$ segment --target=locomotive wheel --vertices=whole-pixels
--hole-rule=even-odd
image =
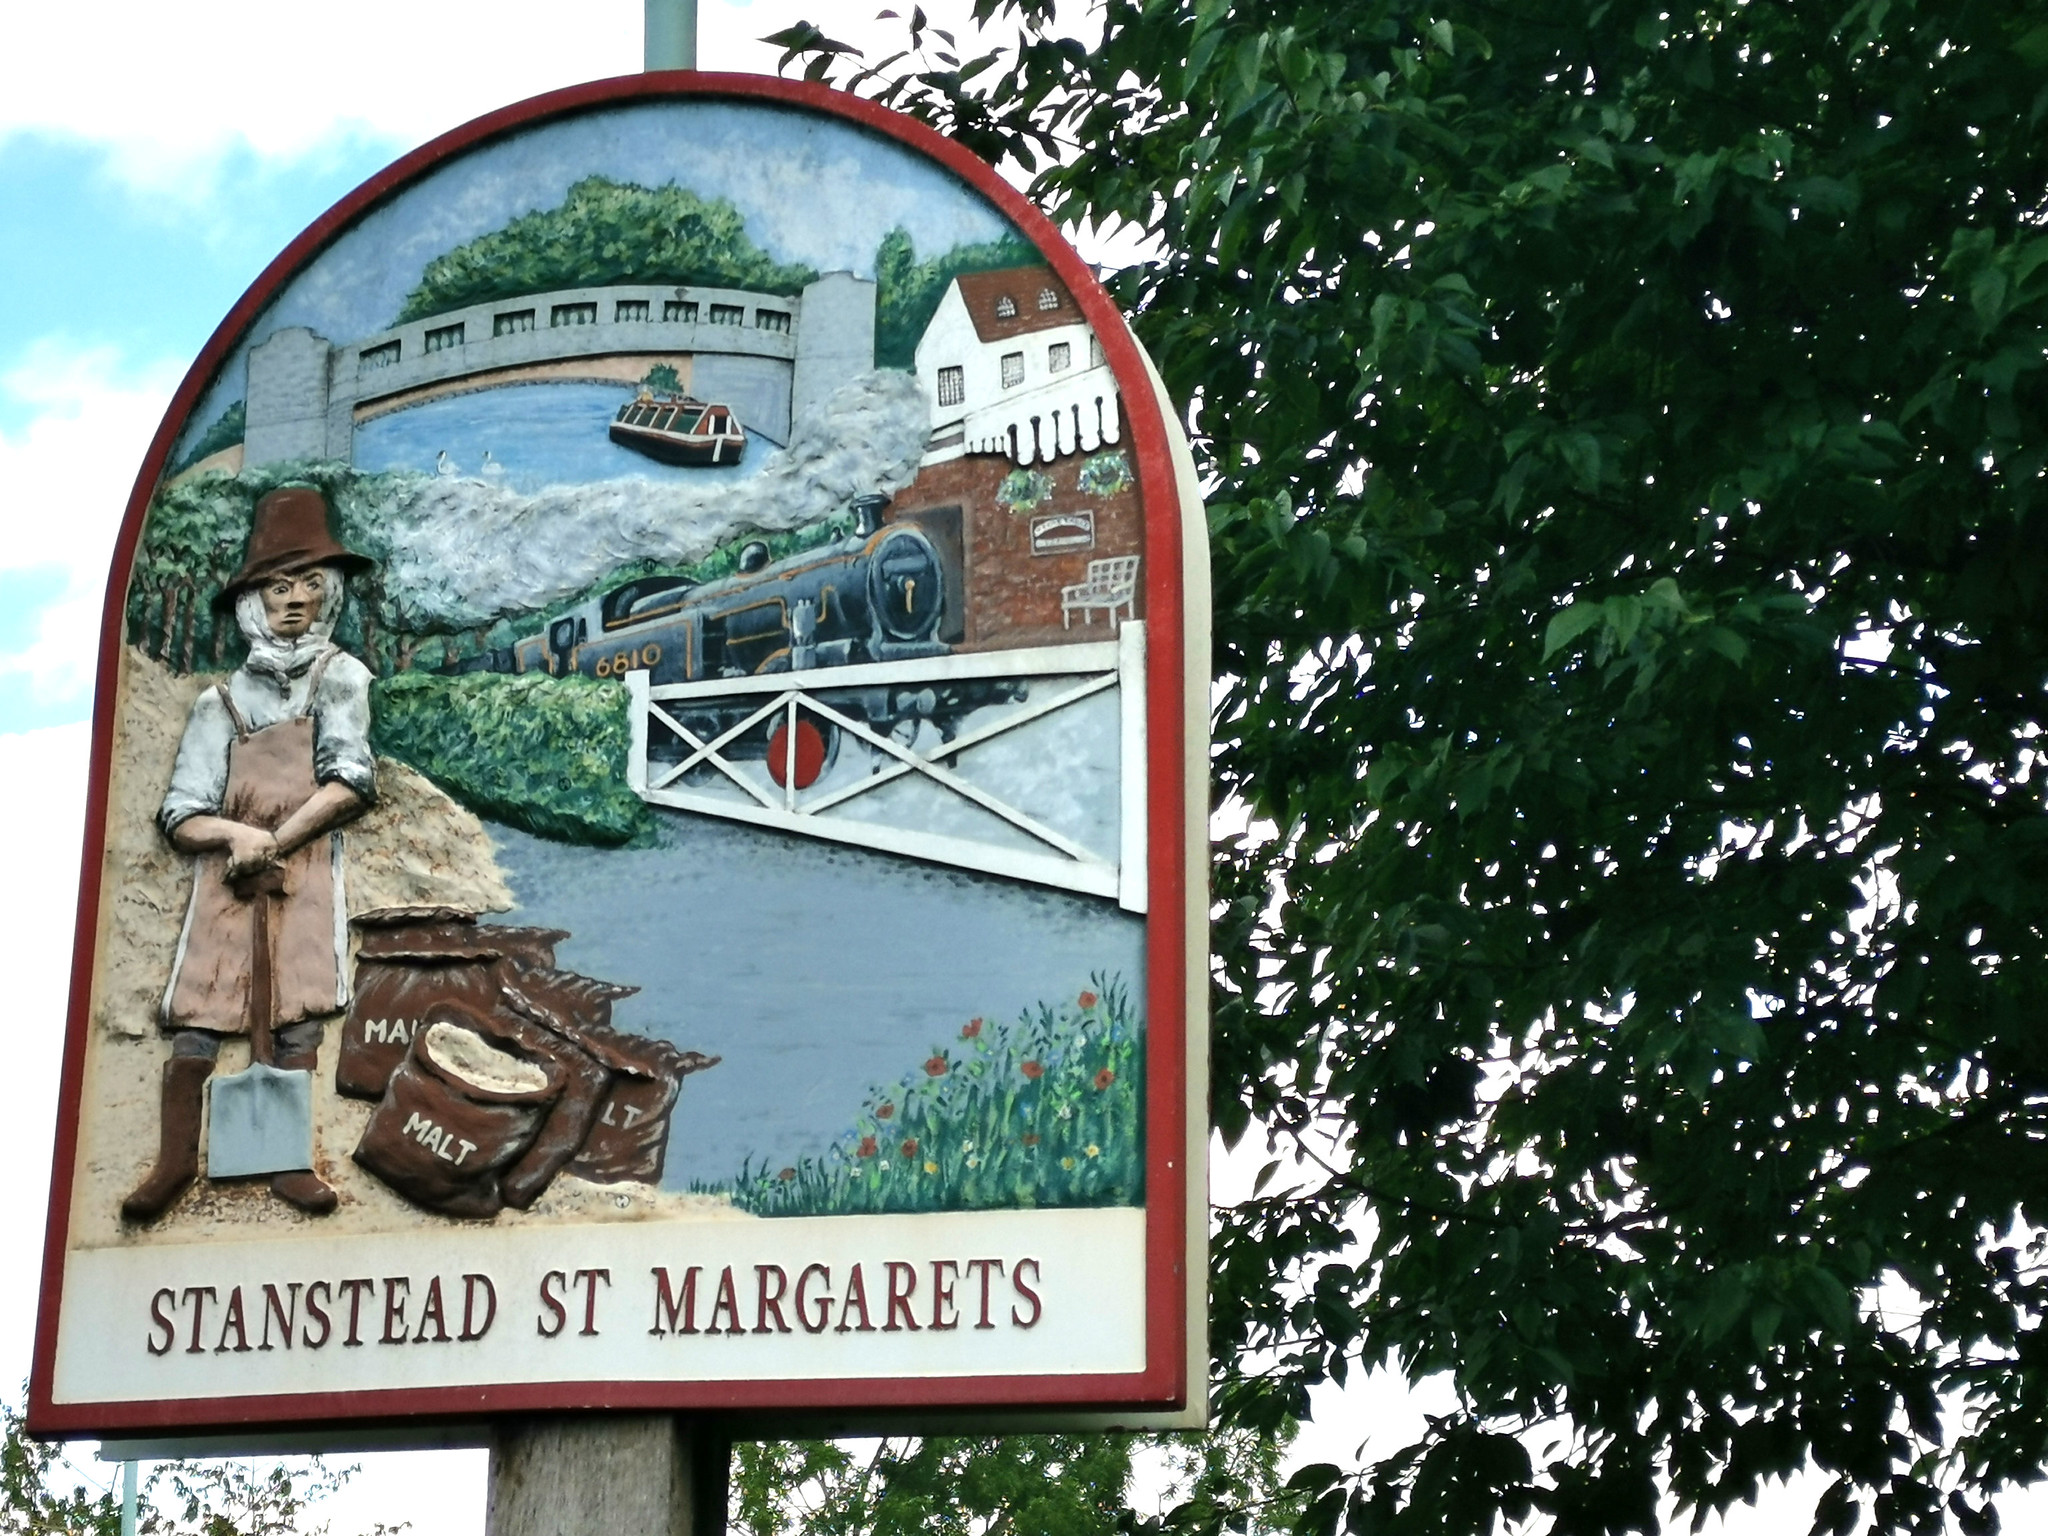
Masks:
[[[830,762],[832,744],[817,725],[808,718],[799,717],[795,726],[795,784],[798,789],[807,789],[819,779]],[[778,786],[786,786],[790,757],[789,727],[786,720],[777,724],[769,739],[766,760],[771,777]]]

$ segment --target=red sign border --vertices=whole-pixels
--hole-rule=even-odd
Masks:
[[[70,994],[27,1421],[31,1434],[58,1437],[224,1432],[251,1428],[467,1420],[503,1413],[606,1411],[1004,1409],[1156,1412],[1184,1408],[1188,1397],[1188,1161],[1187,1069],[1188,807],[1181,504],[1167,429],[1139,347],[1095,276],[1044,214],[970,151],[913,119],[827,86],[765,76],[679,71],[616,77],[547,93],[486,114],[403,156],[335,204],[275,258],[224,318],[182,381],[141,465],[117,538],[103,610]],[[1146,1184],[1146,1367],[1119,1374],[731,1382],[580,1382],[59,1404],[52,1394],[102,889],[109,780],[128,583],[148,503],[185,423],[248,329],[286,285],[347,229],[444,162],[520,130],[603,107],[676,98],[770,103],[813,111],[882,135],[941,164],[997,207],[1036,245],[1079,303],[1117,378],[1144,511],[1147,623],[1148,826]]]

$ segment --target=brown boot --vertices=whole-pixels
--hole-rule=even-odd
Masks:
[[[326,1215],[338,1206],[337,1193],[313,1171],[304,1170],[275,1174],[270,1186],[274,1195],[309,1215]],[[301,1042],[296,1050],[286,1048],[277,1050],[273,1063],[281,1070],[316,1071],[320,1036],[316,1030],[310,1042]]]
[[[197,1177],[202,1107],[206,1083],[215,1065],[208,1057],[172,1057],[163,1066],[160,1118],[160,1149],[155,1167],[121,1205],[122,1218],[130,1222],[152,1222],[166,1210]]]
[[[337,1193],[310,1169],[276,1174],[272,1178],[270,1187],[274,1195],[310,1215],[323,1215],[332,1212],[338,1204]]]

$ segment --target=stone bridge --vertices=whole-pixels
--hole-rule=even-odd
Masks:
[[[780,446],[787,443],[792,424],[850,378],[873,368],[875,284],[834,272],[789,296],[715,287],[620,285],[538,293],[451,311],[338,345],[302,326],[279,330],[249,352],[247,366],[245,464],[308,458],[349,459],[356,423],[443,395],[525,382],[582,380],[633,382],[658,362],[670,362],[693,395],[733,406],[747,427]]]

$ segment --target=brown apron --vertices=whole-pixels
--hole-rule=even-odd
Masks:
[[[194,886],[176,968],[165,1003],[165,1026],[172,1030],[192,1028],[227,1034],[245,1034],[254,932],[250,903],[225,880],[226,853],[215,851],[194,858]],[[270,898],[275,1024],[280,1027],[334,1012],[346,1005],[338,962],[335,863],[339,834],[320,835],[282,860],[283,892]],[[315,725],[311,711],[325,668],[335,652],[330,650],[315,662],[308,681],[306,705],[298,715],[252,731],[222,683],[216,689],[235,730],[221,812],[222,817],[273,832],[317,792],[314,763]]]

